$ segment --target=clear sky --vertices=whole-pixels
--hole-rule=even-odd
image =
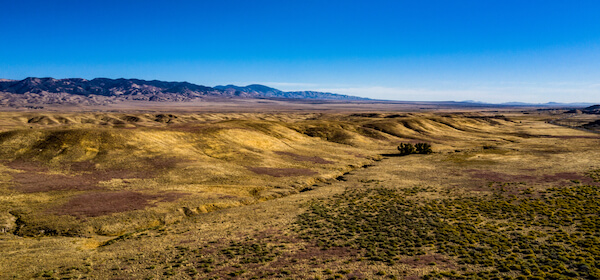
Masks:
[[[491,102],[600,102],[600,1],[504,0],[448,1],[385,1],[289,0],[133,1],[93,0],[61,1],[0,0],[0,78],[21,79],[28,77],[136,78],[191,82],[204,85],[261,83],[284,90],[316,90],[393,100],[473,100]]]

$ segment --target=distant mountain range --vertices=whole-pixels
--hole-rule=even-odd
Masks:
[[[595,104],[593,103],[578,102],[570,103],[560,103],[556,102],[540,103],[535,103],[513,102],[506,102],[508,103],[503,103],[500,105],[515,106],[531,106],[552,107],[585,107],[590,106]]]
[[[210,87],[184,82],[168,82],[155,80],[149,81],[137,79],[118,79],[98,78],[91,80],[76,78],[64,79],[42,78],[27,78],[22,80],[12,80],[0,79],[0,105],[37,104],[93,104],[114,103],[124,100],[167,101],[188,101],[205,98],[269,98],[343,100],[365,100],[365,98],[329,93],[306,91],[287,92],[261,85],[252,85],[241,87],[232,85],[224,86]]]
[[[593,103],[578,102],[572,103],[560,103],[556,102],[538,103],[515,102],[495,103],[487,103],[479,101],[467,100],[459,102],[464,103],[477,105],[488,106],[497,106],[520,107],[537,107],[560,108],[577,108],[590,106],[595,104]]]
[[[236,92],[240,92],[251,96],[267,98],[280,98],[303,99],[337,100],[367,100],[369,99],[359,97],[330,93],[311,91],[296,91],[286,92],[273,88],[258,84],[254,84],[243,87],[233,85],[219,86],[213,87],[216,89],[231,93]]]
[[[401,102],[407,104],[438,104],[450,106],[469,107],[494,107],[498,106],[515,107],[526,107],[531,106],[553,108],[579,108],[594,105],[590,103],[551,103],[538,104],[514,102],[499,104],[494,104],[474,101],[420,102],[373,100],[365,98],[331,93],[311,91],[283,91],[263,85],[256,84],[245,86],[230,85],[210,87],[184,82],[169,82],[154,80],[97,78],[90,80],[78,78],[62,79],[30,77],[22,80],[16,80],[0,79],[0,106],[37,108],[44,105],[57,104],[88,105],[101,105],[118,103],[129,100],[136,100],[162,102],[175,101],[189,101],[201,99],[261,98],[270,99],[319,100],[354,101],[368,100],[372,102]],[[594,112],[598,112],[597,107]]]

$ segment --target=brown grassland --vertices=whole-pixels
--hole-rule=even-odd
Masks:
[[[230,112],[226,113],[182,111],[158,112],[118,110],[111,112],[0,112],[0,279],[468,279],[600,279],[600,134],[547,123],[560,117],[545,113],[466,111],[334,111]],[[399,156],[396,147],[401,143],[431,143],[433,154]]]

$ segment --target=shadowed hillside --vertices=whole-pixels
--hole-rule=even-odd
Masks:
[[[218,278],[331,277],[385,278],[389,275],[408,277],[457,277],[463,272],[449,273],[456,268],[464,268],[464,275],[488,275],[488,267],[474,262],[481,247],[455,252],[468,239],[446,244],[444,227],[426,222],[437,216],[432,209],[442,200],[445,219],[453,219],[454,212],[479,222],[477,217],[455,210],[466,205],[474,209],[486,209],[490,203],[531,203],[530,199],[544,199],[544,193],[575,184],[596,185],[598,167],[594,166],[598,135],[552,125],[523,114],[370,112],[362,113],[285,113],[271,114],[249,113],[48,113],[3,113],[0,135],[0,239],[7,251],[20,253],[8,257],[18,270],[0,264],[0,272],[19,278],[85,277],[110,279],[125,276],[137,278]],[[434,154],[401,156],[396,147],[402,143],[430,143]],[[504,238],[509,235],[485,233],[498,223],[488,226],[479,223],[473,230],[478,238],[485,236]],[[411,231],[409,238],[389,238],[399,228]],[[485,260],[509,266],[514,263],[498,261],[501,256],[491,254]],[[38,267],[26,266],[30,258],[43,259]],[[35,243],[41,249],[33,253],[22,251]],[[511,223],[510,237],[521,233]],[[486,219],[496,220],[504,217],[485,214]],[[460,235],[465,228],[457,226],[452,229]],[[364,221],[368,227],[356,227],[357,221]],[[490,199],[499,194],[503,200]],[[574,188],[578,192],[590,189]]]
[[[503,119],[476,118],[471,116],[451,116],[416,115],[369,117],[338,115],[252,115],[180,114],[41,114],[19,115],[12,118],[15,128],[0,132],[0,153],[3,160],[4,192],[21,195],[23,199],[4,206],[4,217],[16,216],[20,223],[4,226],[20,235],[57,234],[61,235],[118,234],[128,231],[172,222],[188,215],[213,209],[247,204],[294,193],[311,186],[314,182],[331,180],[353,169],[369,163],[381,153],[392,150],[398,142],[429,141],[443,148],[447,140],[476,141],[474,134],[501,129],[502,125],[511,122]],[[131,210],[149,209],[143,214],[127,209],[102,212],[104,200],[120,192],[124,195],[139,195],[132,204],[140,205]],[[80,199],[87,202],[85,211],[77,208]],[[134,223],[124,222],[140,215]],[[108,220],[104,218],[104,214],[115,214]],[[76,219],[88,216],[83,224]],[[97,212],[91,207],[95,203],[98,208]],[[41,202],[38,194],[45,194]]]

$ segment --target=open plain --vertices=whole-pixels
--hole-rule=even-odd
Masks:
[[[232,105],[230,113],[211,112],[215,107],[176,110],[119,108],[101,111],[0,111],[0,279],[12,279],[382,279],[600,279],[600,161],[600,134],[552,124],[559,116],[536,111],[459,109],[378,108],[376,104],[356,109],[340,103],[317,111],[297,106],[269,114],[257,107]],[[399,156],[396,147],[401,143],[430,143],[434,153]]]

